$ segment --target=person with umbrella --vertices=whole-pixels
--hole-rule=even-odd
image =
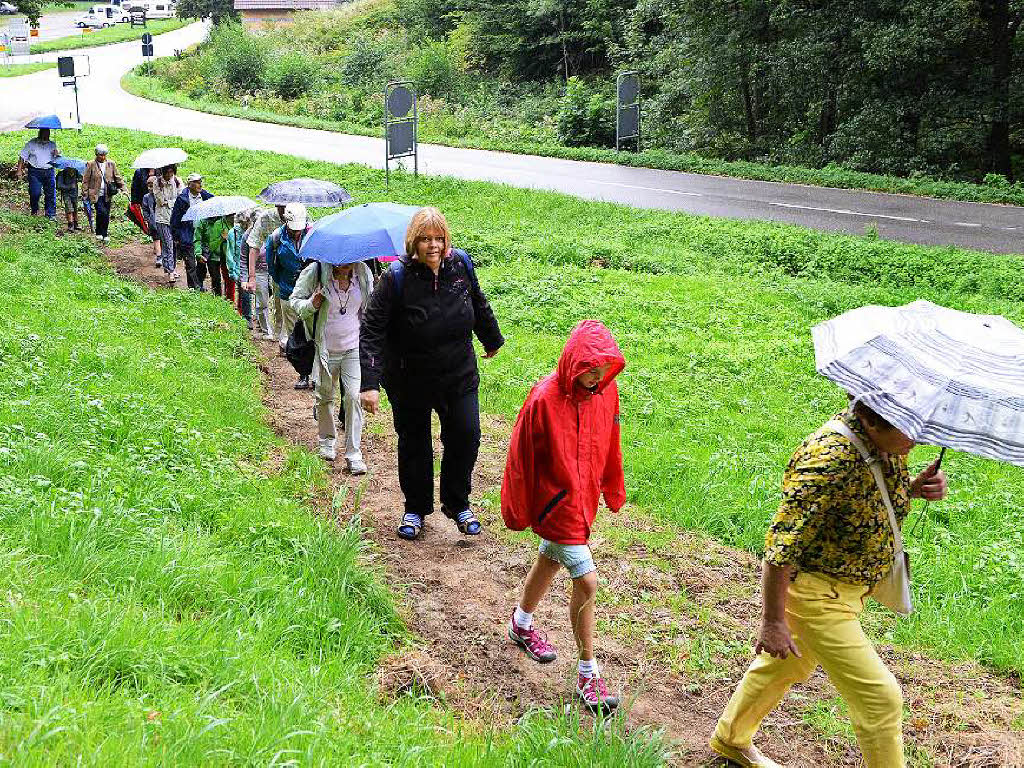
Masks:
[[[286,341],[294,329],[298,316],[289,301],[304,264],[299,252],[309,228],[306,205],[299,203],[291,203],[285,206],[284,224],[267,238],[265,246],[268,273],[281,300],[282,335]],[[313,385],[309,376],[301,375],[295,385],[295,389],[312,389]]]
[[[957,333],[949,312],[922,301],[903,308],[865,307],[813,328],[818,370],[848,390],[851,406],[806,438],[792,457],[784,475],[782,501],[767,534],[763,578],[763,615],[755,651],[758,655],[730,700],[710,741],[713,751],[743,766],[776,766],[751,743],[762,721],[794,684],[806,680],[820,664],[845,701],[868,768],[890,768],[904,766],[901,689],[861,628],[859,616],[869,595],[900,612],[911,611],[908,574],[900,529],[913,497],[936,501],[945,497],[948,485],[938,459],[911,480],[906,456],[920,438],[935,444],[963,447],[993,456],[994,436],[979,427],[965,432],[964,423],[996,425],[1005,419],[974,419],[983,409],[991,415],[997,402],[1020,401],[1021,387],[996,394],[996,371],[1005,366],[1011,350],[992,339],[992,366],[968,343],[951,355],[936,354],[950,338],[980,339],[986,335],[983,324]],[[970,381],[956,378],[968,359],[982,372]]]
[[[379,279],[363,321],[360,338],[361,372],[361,402],[366,412],[375,413],[379,404],[379,389],[383,384],[391,403],[398,444],[399,481],[405,498],[405,510],[397,533],[402,539],[416,539],[433,507],[433,447],[431,435],[431,411],[436,411],[440,417],[443,452],[440,483],[441,509],[464,535],[478,535],[482,529],[469,504],[471,477],[480,445],[478,390],[479,374],[472,339],[474,333],[483,344],[486,359],[495,356],[504,343],[496,318],[480,287],[468,253],[452,248],[449,226],[439,209],[428,207],[415,212],[406,230],[404,256]]]
[[[156,254],[159,254],[166,279],[169,284],[174,284],[180,276],[176,269],[177,261],[177,253],[171,223],[173,208],[179,197],[185,189],[185,185],[177,175],[177,165],[171,164],[159,169],[157,175],[150,177],[150,183],[152,199],[152,229],[151,234],[156,244],[154,247]],[[147,201],[150,195],[146,194],[143,199]]]
[[[282,334],[282,322],[279,297],[276,293],[272,295],[272,284],[269,278],[267,267],[265,244],[270,236],[283,225],[285,204],[280,203],[272,207],[260,208],[255,212],[251,223],[245,233],[245,243],[248,248],[248,281],[243,288],[255,298],[256,324],[264,340],[275,340],[282,345],[287,338]]]
[[[30,207],[32,215],[38,215],[40,196],[44,197],[44,214],[51,220],[56,220],[56,198],[55,175],[53,163],[61,154],[55,142],[50,139],[50,127],[40,127],[36,137],[26,143],[20,153],[17,165],[17,174],[20,180],[28,179]]]
[[[79,231],[77,212],[79,199],[79,187],[86,165],[83,161],[73,158],[61,157],[54,160],[54,167],[57,171],[56,178],[56,188],[60,195],[67,222],[67,227],[69,232]]]
[[[194,226],[192,221],[182,221],[190,207],[214,196],[203,187],[203,177],[197,173],[188,175],[186,188],[182,190],[174,202],[170,220],[174,243],[175,258],[185,262],[187,284],[189,288],[201,292],[205,291],[206,263],[196,259],[194,251]]]
[[[110,214],[110,200],[125,186],[114,161],[108,157],[108,147],[102,143],[95,146],[95,159],[87,164],[82,181],[83,195],[95,209],[95,236],[98,241],[109,243],[108,233]]]
[[[352,475],[363,475],[368,471],[360,449],[363,414],[358,397],[360,386],[360,356],[359,349],[360,323],[369,301],[373,285],[373,276],[367,265],[361,261],[337,264],[314,261],[302,269],[288,302],[305,326],[307,337],[315,340],[313,379],[315,383],[316,415],[318,425],[320,457],[333,462],[336,457],[336,430],[333,411],[334,392],[340,382],[345,418],[345,459],[347,468]],[[342,251],[333,251],[332,257],[345,261],[347,255]]]

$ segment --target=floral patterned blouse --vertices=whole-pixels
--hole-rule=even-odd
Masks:
[[[778,566],[794,565],[799,570],[818,572],[848,583],[872,586],[890,570],[893,560],[894,543],[885,506],[871,471],[855,447],[843,436],[824,426],[804,440],[791,459],[783,478],[783,497],[766,537],[765,561]],[[901,524],[909,511],[910,481],[906,457],[889,455],[881,464],[897,519]],[[874,453],[874,447],[856,416],[849,410],[837,415]]]

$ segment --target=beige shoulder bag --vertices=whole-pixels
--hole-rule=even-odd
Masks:
[[[826,425],[848,439],[858,451],[868,466],[878,487],[887,510],[894,541],[894,557],[893,568],[871,589],[870,596],[896,613],[906,615],[913,612],[910,589],[910,572],[909,557],[904,550],[903,540],[883,474],[876,457],[872,456],[864,444],[847,425],[840,421],[834,420]]]

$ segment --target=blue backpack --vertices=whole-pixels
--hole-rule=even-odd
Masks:
[[[399,260],[391,263],[390,270],[396,295],[399,300],[402,300],[405,269],[403,261]],[[468,253],[461,249],[452,249],[452,253],[460,258],[465,267],[472,282],[477,280],[473,263]]]

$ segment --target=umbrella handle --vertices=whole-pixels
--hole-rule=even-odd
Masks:
[[[924,507],[923,507],[909,533],[910,537],[914,535],[919,525],[926,515],[930,502],[926,500]],[[942,446],[939,456],[936,471],[940,469],[947,449]]]

